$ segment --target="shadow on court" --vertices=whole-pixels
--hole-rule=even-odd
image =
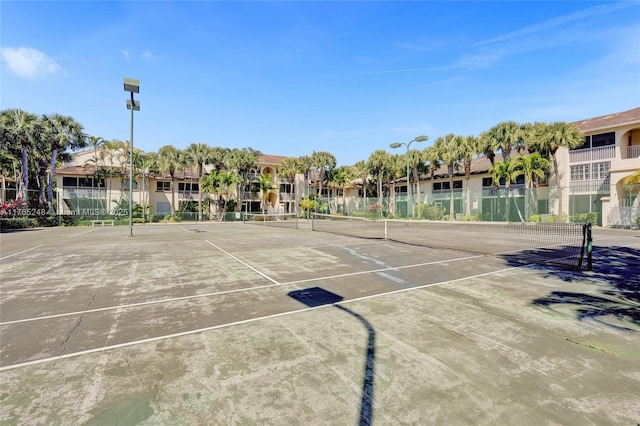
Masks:
[[[288,296],[310,307],[316,307],[326,305],[333,305],[335,308],[345,312],[359,320],[365,327],[368,332],[367,354],[366,358],[361,399],[359,425],[363,426],[372,424],[372,420],[374,392],[375,352],[375,331],[371,323],[359,314],[349,309],[336,304],[343,300],[343,297],[318,287],[313,287],[289,292]]]
[[[590,319],[616,329],[639,332],[640,328],[640,251],[629,247],[611,246],[597,248],[594,252],[594,264],[593,271],[587,272],[571,272],[557,268],[549,267],[542,267],[545,271],[545,277],[558,278],[566,282],[572,282],[577,281],[588,284],[600,295],[562,291],[555,291],[542,298],[535,299],[531,304],[552,309],[558,305],[574,306],[576,318],[580,321]]]

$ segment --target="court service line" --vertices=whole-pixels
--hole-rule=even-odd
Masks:
[[[442,260],[398,267],[389,267],[378,269],[333,275],[279,283],[214,292],[166,299],[148,301],[90,309],[65,313],[0,322],[0,326],[43,320],[101,312],[119,309],[124,309],[149,305],[202,298],[263,289],[274,287],[290,285],[296,285],[304,283],[334,279],[367,274],[375,274],[384,273],[388,271],[398,271],[398,270],[465,260],[483,256],[470,256],[461,258]]]
[[[505,268],[497,271],[493,271],[457,279],[422,285],[423,286],[412,287],[346,300],[336,303],[305,308],[253,318],[192,330],[149,338],[91,349],[87,350],[34,360],[6,366],[0,367],[0,372],[55,361],[116,349],[130,347],[136,345],[155,342],[180,337],[246,324],[296,314],[343,304],[366,300],[383,296],[386,296],[408,291],[423,289],[476,278],[499,273],[528,266],[528,265]]]
[[[243,265],[257,273],[275,284],[280,284],[279,282],[273,279],[267,275],[250,265],[236,257],[219,247],[207,240],[204,241],[217,249],[226,255],[230,257]]]
[[[95,229],[90,229],[90,230],[83,232],[78,233],[68,236],[68,238],[71,238],[82,235],[95,231]]]
[[[1,258],[0,257],[0,261],[29,251],[36,249],[43,246],[44,245],[39,245],[34,247],[14,253],[10,255],[5,256]]]

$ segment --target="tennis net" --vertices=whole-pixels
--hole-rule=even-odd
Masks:
[[[514,223],[492,222],[457,222],[388,219],[374,220],[356,217],[313,214],[312,230],[363,238],[387,240],[426,247],[457,250],[481,254],[502,256],[511,263],[521,264],[536,263],[565,265],[581,270],[587,242],[591,242],[591,224],[571,223]]]
[[[264,214],[256,213],[243,213],[243,222],[245,223],[268,226],[298,229],[298,217],[297,213]]]

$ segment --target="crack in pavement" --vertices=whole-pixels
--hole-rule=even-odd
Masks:
[[[69,340],[74,331],[79,327],[83,319],[84,315],[84,313],[82,313],[78,319],[78,320],[75,325],[69,332],[66,336],[66,337],[61,343],[61,355],[65,353],[66,349],[65,345]],[[85,309],[85,311],[89,310],[90,307],[97,295],[97,292],[93,294],[93,295],[89,301]]]

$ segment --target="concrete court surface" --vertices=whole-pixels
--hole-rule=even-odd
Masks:
[[[515,267],[504,258],[351,238],[308,231],[229,223],[135,226],[133,239],[125,227],[40,229],[0,234],[0,424],[170,424],[439,425],[489,424],[546,425],[637,425],[640,415],[640,232],[595,229],[594,272],[578,272],[541,266]]]

